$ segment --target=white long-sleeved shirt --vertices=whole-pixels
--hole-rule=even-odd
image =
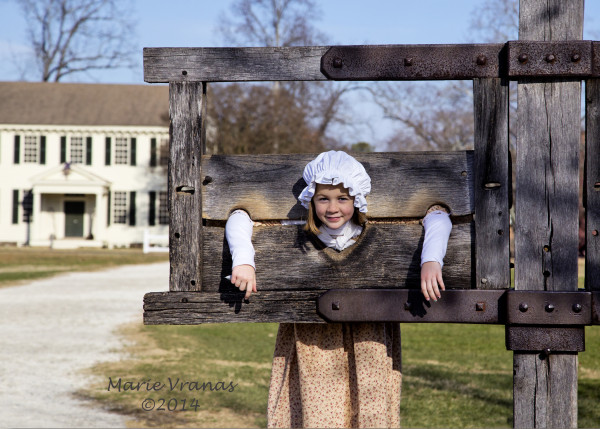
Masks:
[[[242,210],[236,210],[230,216],[226,224],[225,231],[226,238],[232,255],[233,267],[240,265],[252,265],[255,269],[254,254],[255,254],[251,239],[253,227],[253,223],[248,214]],[[446,253],[447,245],[452,226],[448,213],[441,210],[436,210],[426,215],[423,221],[425,233],[421,257],[421,265],[426,262],[433,261],[438,262],[442,267],[444,257]]]

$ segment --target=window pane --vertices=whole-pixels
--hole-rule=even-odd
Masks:
[[[84,154],[83,149],[83,137],[71,137],[70,158],[70,163],[83,163],[84,158],[83,157]]]
[[[167,193],[166,191],[161,191],[159,194],[159,224],[169,224],[168,204]]]
[[[25,163],[38,163],[38,136],[30,135],[25,135],[24,138],[23,159]]]
[[[119,137],[115,139],[115,164],[122,164],[126,165],[129,164],[128,151],[128,138]]]
[[[113,222],[116,224],[127,224],[127,192],[114,192],[114,203]]]

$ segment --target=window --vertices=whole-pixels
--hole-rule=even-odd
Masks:
[[[113,203],[113,222],[116,224],[128,224],[132,226],[136,225],[136,192],[134,191],[128,192],[118,191],[114,192]]]
[[[161,191],[159,194],[159,224],[164,225],[169,224],[168,201],[168,193],[165,191]]]
[[[71,164],[81,164],[92,165],[92,137],[87,137],[84,141],[84,137],[80,136],[70,136],[68,139],[67,136],[62,136],[61,139],[60,158],[60,162],[63,163],[69,162]]]
[[[113,144],[113,138],[109,137],[106,137],[105,142],[105,165],[110,165],[113,163],[116,165],[127,165],[136,166],[136,138],[118,137],[114,138],[114,147]]]
[[[150,167],[163,166],[168,166],[169,154],[169,138],[164,138],[160,139],[157,145],[157,138],[151,138]]]
[[[116,224],[127,224],[127,192],[114,192],[114,196],[113,205],[114,209],[113,216],[113,222]]]
[[[24,135],[23,159],[24,163],[38,163],[39,159],[39,147],[38,136],[32,135]]]

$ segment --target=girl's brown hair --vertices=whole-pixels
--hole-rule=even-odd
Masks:
[[[304,230],[315,235],[318,235],[322,232],[318,229],[322,224],[321,220],[316,216],[316,211],[314,207],[314,203],[312,198],[308,210],[308,214],[307,221],[304,227]],[[354,207],[354,213],[351,221],[358,225],[363,226],[367,221],[367,216],[363,213],[359,211],[357,207]]]

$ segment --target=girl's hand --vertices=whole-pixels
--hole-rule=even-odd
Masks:
[[[231,283],[240,289],[240,291],[246,291],[245,300],[249,298],[252,292],[257,292],[256,284],[255,269],[250,265],[240,265],[233,267],[231,279]]]
[[[437,262],[433,261],[429,261],[424,263],[421,268],[421,289],[424,296],[428,302],[432,298],[434,302],[441,297],[440,289],[445,291],[445,286],[443,282],[441,265]]]

